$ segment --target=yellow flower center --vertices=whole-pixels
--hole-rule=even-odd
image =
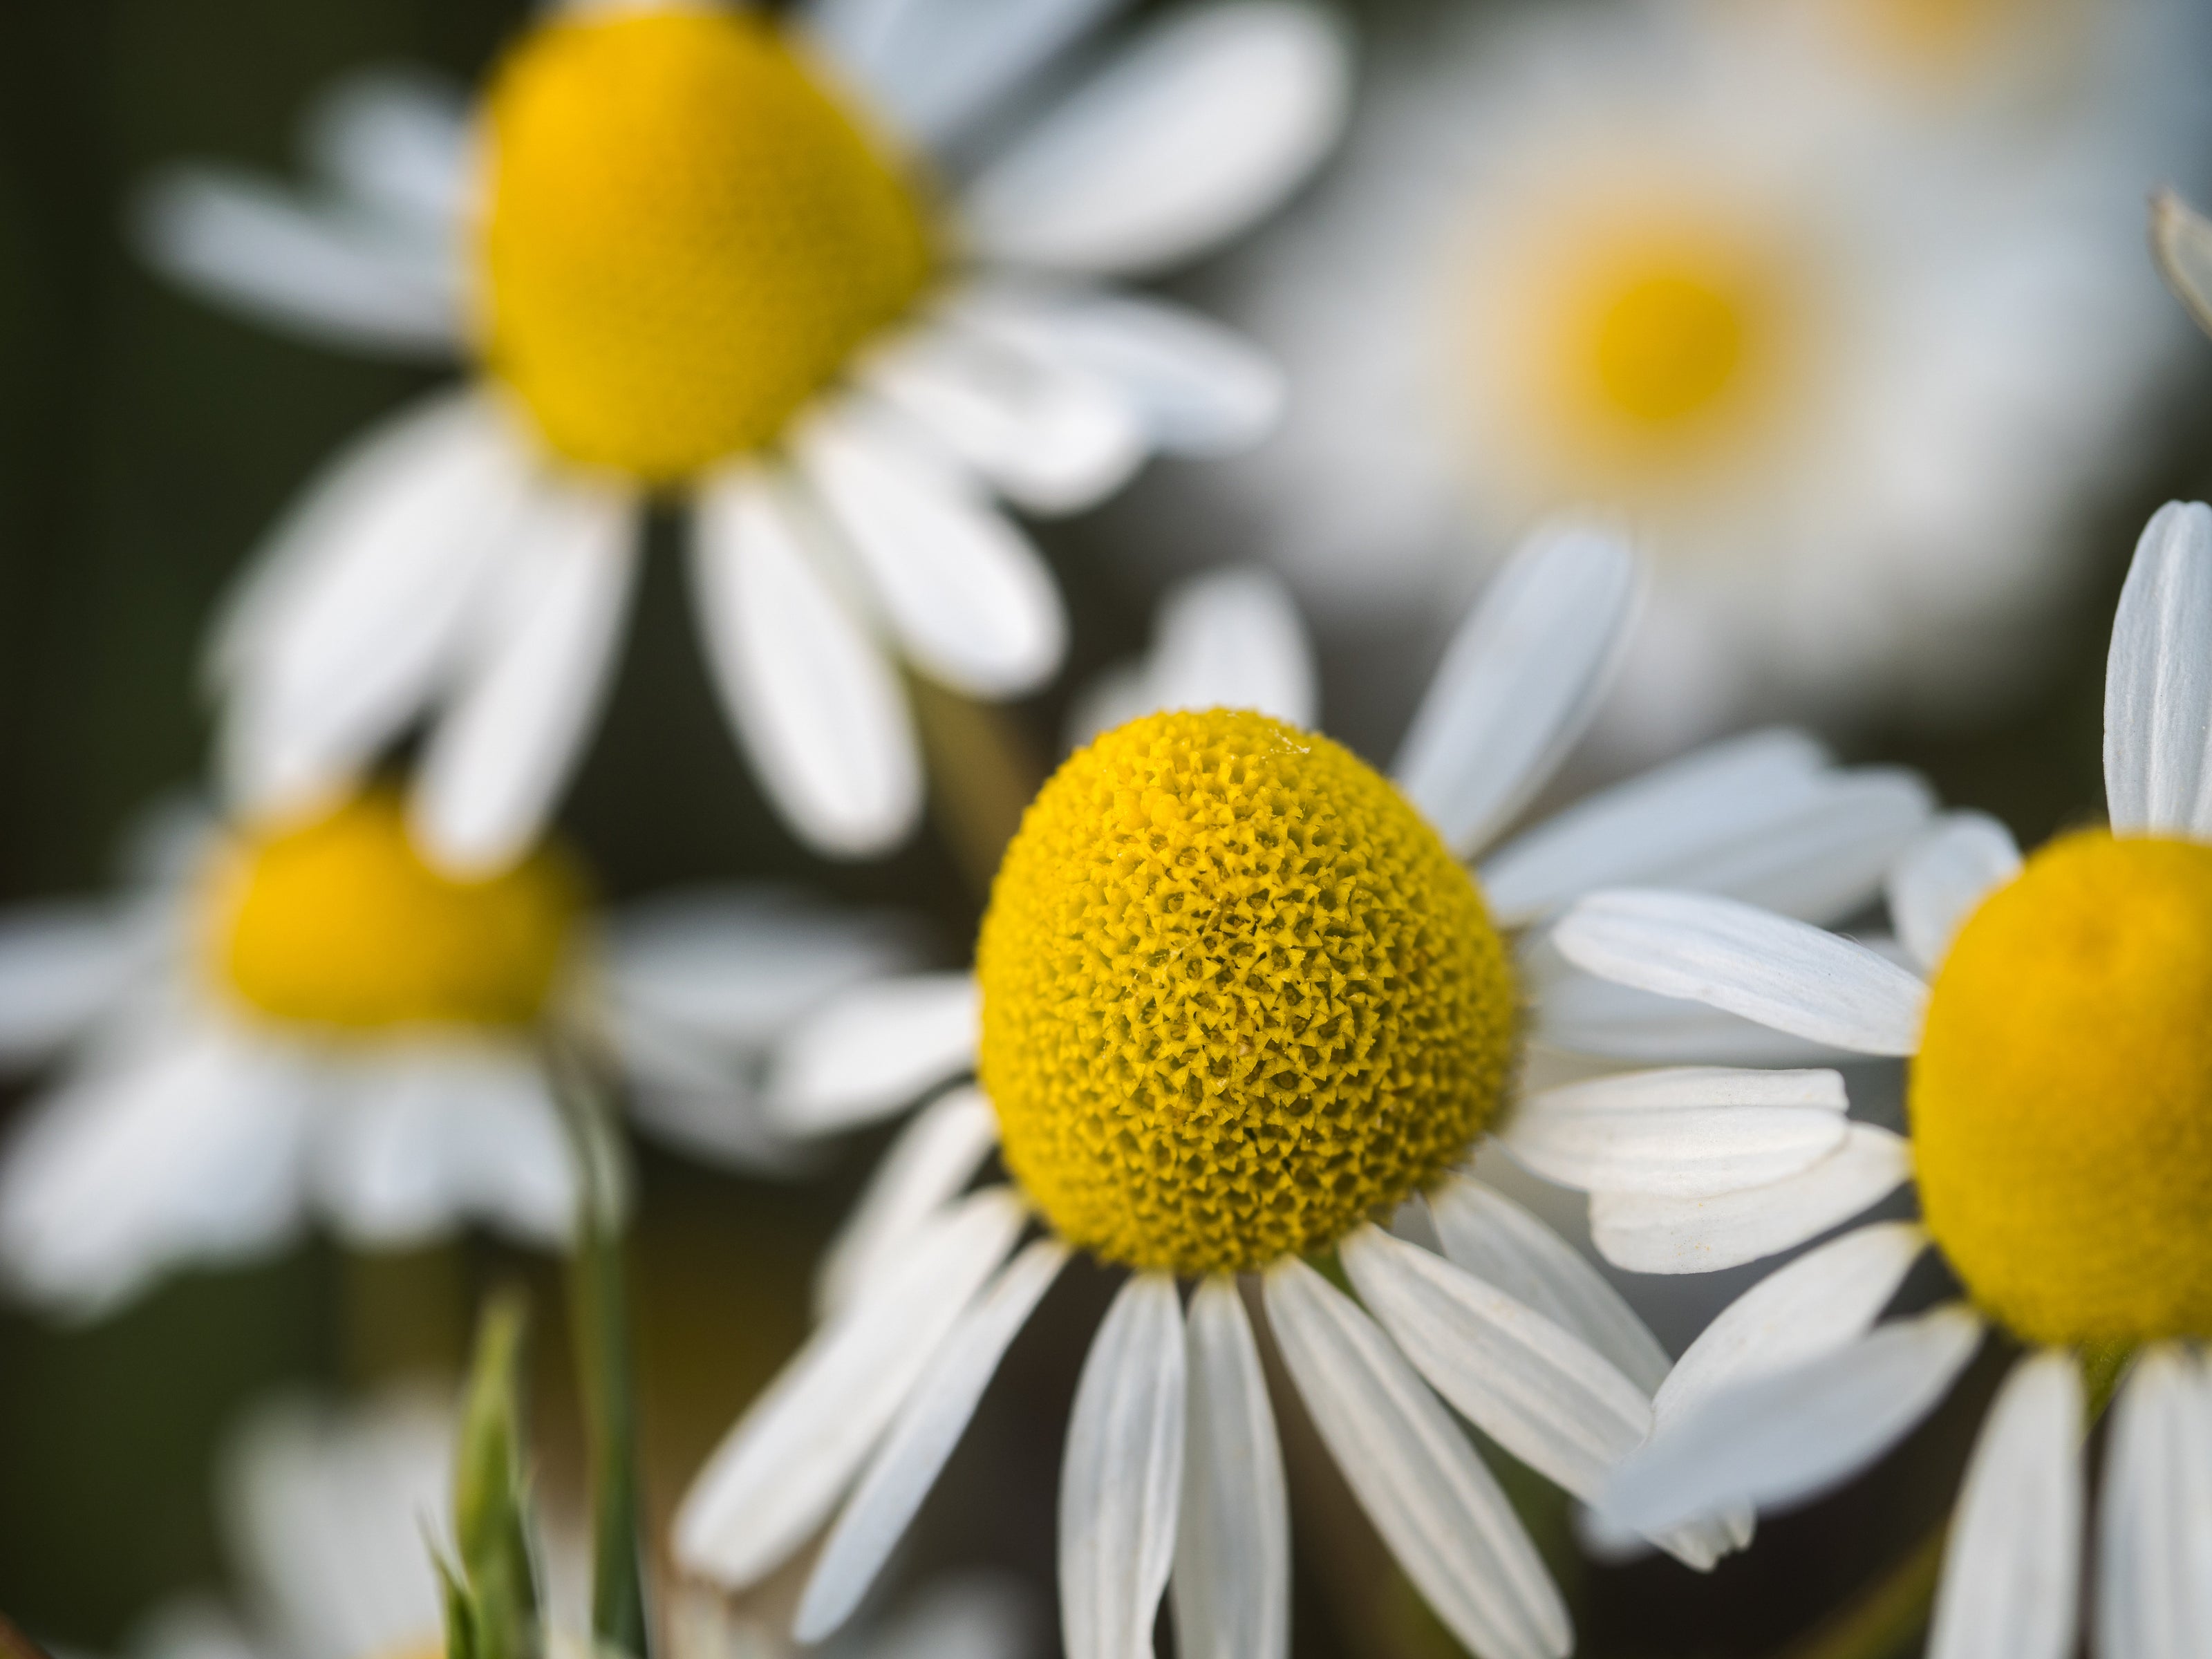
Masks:
[[[203,883],[201,914],[215,978],[249,1008],[281,1021],[357,1034],[409,1026],[522,1027],[536,1018],[556,981],[580,907],[582,880],[568,860],[549,848],[490,880],[457,882],[427,866],[407,838],[403,801],[392,791],[374,790],[312,823],[227,845],[212,861]]]
[[[1929,1227],[1978,1304],[2026,1339],[2047,1343],[2136,1341],[2212,1331],[2212,847],[2093,832],[2063,837],[2032,859],[2021,876],[1985,901],[1961,931],[1936,979],[1909,1097],[1919,1186]]]
[[[1875,66],[1909,81],[1940,82],[1961,79],[1993,62],[2002,64],[2025,47],[2053,55],[2075,43],[2089,9],[2075,0],[1827,0],[1847,36]]]
[[[1497,403],[1503,428],[1475,435],[1536,493],[1552,500],[1603,497],[1637,505],[1679,492],[1699,471],[1722,466],[1733,476],[1757,459],[1785,421],[1792,390],[1805,372],[1803,311],[1810,283],[1770,234],[1691,202],[1622,198],[1616,185],[1561,182],[1551,207],[1477,249],[1471,291],[1462,296],[1467,333],[1461,372],[1480,378],[1485,404]]]
[[[501,66],[488,98],[491,200],[482,233],[489,366],[526,405],[547,445],[568,459],[660,483],[675,481],[774,439],[800,405],[833,378],[865,338],[905,312],[932,274],[930,232],[915,187],[768,23],[732,11],[674,7],[555,19],[532,31]]]
[[[977,952],[983,1011],[979,1073],[1000,1115],[1007,1166],[1060,1233],[1110,1261],[1188,1274],[1256,1267],[1331,1245],[1363,1218],[1387,1210],[1467,1151],[1498,1108],[1514,1042],[1515,990],[1506,952],[1473,882],[1431,829],[1390,784],[1338,744],[1250,712],[1151,715],[1105,735],[1067,760],[1030,807],[995,881]]]

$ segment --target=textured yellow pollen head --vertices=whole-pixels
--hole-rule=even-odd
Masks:
[[[1007,1166],[1060,1234],[1112,1262],[1185,1273],[1247,1269],[1332,1245],[1361,1219],[1388,1209],[1467,1151],[1497,1109],[1514,1042],[1515,992],[1504,947],[1471,879],[1431,828],[1389,783],[1338,744],[1250,712],[1155,714],[1120,727],[1071,757],[1033,801],[998,873],[977,951],[983,1003],[980,1076],[999,1113]]]
[[[487,880],[455,882],[425,866],[407,836],[403,802],[392,791],[373,790],[313,823],[227,846],[211,863],[204,884],[202,918],[216,978],[250,1008],[282,1021],[359,1033],[413,1025],[520,1027],[536,1018],[557,979],[580,906],[581,879],[564,857],[545,849],[506,873]]]
[[[482,234],[489,367],[523,400],[549,446],[574,460],[665,483],[773,440],[798,407],[836,375],[863,339],[906,310],[931,275],[930,234],[914,186],[764,21],[723,9],[671,7],[550,20],[528,34],[501,66],[488,97],[491,201]]]
[[[2141,1341],[2185,1334],[2212,1334],[2212,847],[2093,833],[2066,836],[2039,852],[2015,880],[1988,898],[1961,931],[1937,975],[1910,1094],[1912,1139],[1927,1224],[1977,1301],[2025,1339],[2045,1343]]]

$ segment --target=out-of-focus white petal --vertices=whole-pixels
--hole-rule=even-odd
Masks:
[[[412,803],[411,828],[428,859],[458,875],[479,875],[504,867],[529,851],[576,764],[611,685],[615,653],[623,632],[639,562],[637,505],[620,491],[594,483],[548,478],[542,483],[534,511],[507,563],[504,593],[481,654],[467,669],[423,754]]]
[[[2045,1351],[2016,1364],[1997,1397],[1977,1443],[1948,1543],[1928,1659],[2063,1659],[2074,1651],[2082,1523],[2083,1397],[2078,1364],[2070,1352]]]
[[[895,1270],[864,1290],[847,1314],[817,1334],[735,1425],[694,1480],[672,1523],[673,1547],[681,1566],[732,1590],[749,1585],[779,1564],[826,1517],[965,1310],[1014,1244],[1025,1214],[1018,1198],[1003,1187],[978,1194],[933,1224]]]
[[[1882,1327],[1854,1346],[1805,1365],[1759,1378],[1703,1401],[1695,1410],[1680,1413],[1621,1467],[1607,1495],[1607,1507],[1616,1517],[1643,1530],[1662,1528],[1745,1501],[1760,1507],[1784,1506],[1808,1499],[1875,1461],[1936,1407],[1980,1345],[1983,1324],[1969,1309],[1955,1304]]]
[[[1862,1226],[1769,1275],[1723,1310],[1686,1351],[1657,1391],[1654,1407],[1662,1424],[1750,1381],[1789,1370],[1841,1350],[1863,1337],[1889,1302],[1928,1243],[1924,1231],[1913,1223],[1892,1223]]]
[[[1643,1390],[1580,1338],[1437,1255],[1367,1225],[1347,1237],[1340,1247],[1344,1267],[1366,1307],[1431,1387],[1513,1455],[1585,1501],[1595,1501],[1612,1467],[1642,1442],[1651,1428],[1650,1406]]]
[[[2212,224],[2169,189],[2159,191],[2153,200],[2152,242],[2164,276],[2177,296],[2182,299],[2201,327],[2212,331]]]
[[[794,1029],[779,1052],[769,1089],[772,1108],[794,1132],[827,1133],[869,1121],[899,1109],[927,1090],[972,1066],[978,1033],[979,997],[972,975],[959,972],[915,975],[860,985],[835,998]]]
[[[1163,600],[1150,655],[1127,677],[1110,676],[1081,702],[1071,722],[1071,738],[1079,744],[1140,714],[1175,709],[1249,708],[1308,730],[1317,725],[1317,684],[1310,645],[1294,600],[1279,579],[1257,567],[1236,567],[1184,580]]]
[[[1335,1462],[1401,1567],[1449,1631],[1485,1659],[1565,1659],[1574,1640],[1566,1609],[1519,1520],[1464,1434],[1370,1316],[1304,1262],[1290,1258],[1264,1275],[1266,1305],[1285,1364]]]
[[[1197,256],[1237,234],[1277,205],[1317,164],[1340,131],[1349,102],[1349,54],[1342,30],[1317,9],[1274,0],[1228,0],[1168,15],[1112,65],[1064,100],[973,181],[962,204],[964,233],[982,256],[1036,267],[1130,273],[1155,271]]]
[[[244,173],[208,166],[174,167],[149,181],[132,206],[134,239],[150,264],[198,296],[319,343],[443,360],[456,356],[463,344],[461,266],[447,248],[415,239],[371,216],[317,203]]]
[[[42,1060],[81,1035],[156,961],[161,939],[156,931],[118,905],[91,902],[50,902],[21,907],[0,914],[0,1063],[23,1064]]]
[[[1765,1071],[1701,1067],[1620,1074],[1540,1091],[1520,1101],[1495,1133],[1501,1144],[1530,1170],[1556,1182],[1589,1191],[1635,1191],[1676,1196],[1708,1194],[1768,1184],[1808,1169],[1839,1147],[1845,1138],[1847,1103],[1841,1075],[1827,1071]]]
[[[456,238],[468,204],[471,165],[469,100],[460,88],[421,70],[382,67],[351,73],[318,97],[308,119],[306,146],[312,166],[356,203],[430,235]]]
[[[1255,1341],[1233,1277],[1214,1274],[1199,1283],[1188,1311],[1189,1400],[1185,1470],[1170,1591],[1178,1652],[1190,1659],[1283,1659],[1289,1650],[1291,1571],[1287,1499],[1279,1444]]]
[[[2104,761],[2108,811],[2115,832],[2212,838],[2212,506],[2169,501],[2153,516],[2141,538],[2116,611],[2107,664],[2105,707]]]
[[[1593,1242],[1607,1260],[1629,1271],[1657,1273],[1704,1273],[1742,1264],[1802,1243],[1868,1208],[1911,1178],[1911,1149],[1905,1139],[1877,1126],[1853,1121],[1840,1148],[1807,1170],[1770,1185],[1717,1194],[1678,1197],[1644,1194],[1601,1194],[1589,1203]]]
[[[1528,975],[1534,1006],[1528,1034],[1531,1043],[1562,1051],[1644,1064],[1694,1062],[1799,1067],[1844,1056],[1838,1048],[1769,1027],[1703,1003],[1657,994],[1569,968]]]
[[[865,87],[872,109],[914,143],[939,144],[987,112],[1030,74],[1122,5],[1127,0],[814,0],[800,11],[804,25],[844,71]]]
[[[948,1091],[914,1116],[886,1152],[824,1258],[816,1278],[815,1299],[817,1316],[833,1317],[848,1305],[860,1288],[887,1270],[933,1217],[966,1188],[999,1142],[997,1114],[978,1089],[962,1085]]]
[[[241,806],[252,814],[292,811],[347,781],[376,749],[444,688],[490,599],[508,542],[521,530],[537,477],[508,417],[485,398],[467,394],[438,398],[408,410],[343,453],[268,542],[218,624],[210,669],[228,696],[222,755],[228,784]]]
[[[802,426],[794,445],[801,473],[849,545],[882,607],[886,623],[920,667],[955,689],[981,697],[1006,697],[1033,690],[1058,666],[1065,648],[1066,623],[1059,595],[1048,568],[1014,525],[960,478],[868,411],[849,405],[825,411]]]
[[[2212,1387],[2200,1359],[2176,1343],[2148,1346],[2124,1380],[2114,1407],[2099,1528],[2093,1649],[2099,1659],[2191,1659],[2212,1640],[2212,1485],[2204,1473],[2212,1464]]]
[[[691,568],[699,621],[723,706],[775,802],[794,830],[815,848],[837,856],[864,857],[888,850],[908,835],[919,816],[922,799],[921,765],[906,698],[882,649],[815,567],[802,538],[764,478],[744,471],[715,480],[701,500]]]
[[[1553,942],[1569,960],[1590,972],[1661,995],[1692,999],[1808,1039],[1859,1053],[1903,1056],[1915,1052],[1928,995],[1924,982],[1864,945],[1804,923],[1725,899],[1686,893],[1620,888],[1579,900],[1553,933]]]
[[[1923,969],[1933,972],[1964,921],[1989,893],[2019,873],[2021,856],[2010,832],[1995,819],[1976,811],[1947,814],[1908,850],[1888,877],[1887,900],[1893,921],[1905,948]]]
[[[845,1623],[882,1570],[962,1436],[1003,1355],[1068,1258],[1068,1248],[1054,1240],[1040,1238],[1013,1260],[955,1325],[930,1368],[919,1380],[828,1536],[808,1582],[793,1625],[795,1639],[806,1644],[818,1643]]]
[[[1462,856],[1469,856],[1502,828],[1547,778],[1589,720],[1608,678],[1638,587],[1635,555],[1616,535],[1591,526],[1564,521],[1540,528],[1527,538],[1459,627],[1405,738],[1392,771],[1399,784]]]
[[[1017,505],[1037,515],[1068,514],[1094,505],[1127,482],[1146,458],[1148,437],[1134,410],[1104,379],[1010,340],[941,325],[915,330],[872,353],[860,368],[863,385]]]

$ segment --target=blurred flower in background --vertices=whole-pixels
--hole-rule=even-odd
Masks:
[[[1176,508],[1278,562],[1334,615],[1365,607],[1400,617],[1548,510],[1589,502],[1628,512],[1655,554],[1651,614],[1600,735],[1628,754],[1661,754],[1756,711],[1846,723],[1875,711],[1964,720],[2033,674],[2030,629],[2073,584],[2080,512],[2141,465],[2148,417],[2182,339],[2139,254],[2142,198],[2160,172],[2200,173],[2206,19],[2154,0],[2106,6],[1814,0],[1765,7],[1720,0],[1702,6],[1565,6],[1425,15],[1379,38],[1347,154],[1314,200],[1236,260],[1216,297],[1287,367],[1297,392],[1280,434],[1251,456],[1179,480]],[[1899,52],[1918,41],[1956,72],[1927,84],[1877,50],[1894,34]]]
[[[547,846],[497,877],[464,882],[431,869],[413,848],[398,793],[380,787],[302,824],[247,834],[180,822],[157,835],[124,896],[0,918],[0,1030],[18,1062],[63,1056],[62,1077],[20,1128],[0,1170],[0,1263],[24,1292],[82,1315],[108,1310],[172,1265],[265,1254],[320,1213],[353,1244],[387,1249],[428,1241],[476,1219],[542,1246],[567,1238],[577,1201],[568,1133],[548,1073],[544,1043],[567,1040],[613,1057],[641,1121],[686,1151],[742,1168],[787,1167],[796,1146],[763,1111],[758,1095],[769,1043],[827,995],[914,961],[907,938],[880,917],[835,915],[757,889],[690,894],[597,921],[582,869],[564,849]]]
[[[1032,691],[1060,665],[1066,623],[1050,574],[994,496],[1035,513],[1069,512],[1114,491],[1152,450],[1207,453],[1249,443],[1275,416],[1275,375],[1241,343],[1182,311],[1103,285],[1178,264],[1248,227],[1300,181],[1335,137],[1346,97],[1345,43],[1322,12],[1259,0],[1177,9],[1148,22],[1044,110],[1020,103],[1026,84],[1091,32],[1110,7],[826,0],[782,24],[717,5],[556,9],[508,50],[475,112],[410,81],[356,81],[324,106],[311,131],[319,181],[302,193],[206,167],[173,173],[147,195],[141,235],[154,261],[200,291],[342,344],[462,357],[477,379],[398,417],[340,461],[264,554],[222,627],[215,653],[229,784],[246,812],[294,811],[349,781],[401,727],[434,714],[413,811],[428,856],[457,871],[497,869],[528,848],[592,726],[631,598],[641,511],[664,495],[690,505],[696,616],[734,728],[788,823],[820,851],[860,856],[897,844],[918,814],[921,771],[899,665],[976,698]]]

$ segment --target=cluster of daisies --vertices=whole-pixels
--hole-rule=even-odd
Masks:
[[[1297,1413],[1435,1619],[1480,1659],[1565,1659],[1570,1605],[1496,1465],[1510,1460],[1573,1499],[1585,1534],[1705,1570],[1899,1443],[1987,1348],[2004,1367],[1956,1505],[1931,1618],[1936,1658],[2177,1658],[2212,1640],[2212,507],[2170,505],[2145,530],[2113,623],[2104,728],[2108,820],[2024,857],[2002,825],[1747,714],[1994,696],[2053,595],[2072,502],[2116,479],[2179,325],[2135,246],[2136,198],[2198,135],[2200,18],[2157,0],[2020,7],[1833,0],[1456,13],[1371,47],[1307,0],[817,0],[772,12],[679,0],[547,7],[467,101],[421,78],[356,78],[315,106],[302,184],[192,165],[150,181],[132,228],[158,267],[204,296],[331,344],[459,363],[461,376],[338,456],[252,562],[211,631],[216,776],[133,834],[116,895],[0,922],[0,1055],[47,1073],[0,1159],[0,1276],[58,1315],[101,1317],[173,1270],[270,1253],[318,1223],[362,1249],[417,1244],[477,1224],[585,1261],[621,1218],[596,1162],[598,1086],[667,1147],[746,1171],[800,1173],[845,1132],[887,1126],[886,1151],[818,1267],[810,1335],[690,1480],[665,1530],[669,1650],[1012,1656],[1037,1637],[1023,1595],[991,1580],[939,1583],[883,1619],[878,1588],[1024,1328],[1079,1256],[1110,1272],[1058,1469],[1058,1630],[1070,1659],[1147,1655],[1164,1605],[1185,1659],[1281,1659],[1291,1647],[1292,1523],[1281,1412]],[[933,969],[910,921],[751,884],[607,904],[550,825],[616,672],[649,509],[678,504],[702,649],[741,755],[793,835],[826,857],[884,854],[914,832],[928,789],[915,697],[1024,697],[1061,670],[1068,618],[1032,526],[1103,504],[1158,456],[1204,459],[1117,511],[1158,541],[1232,533],[1277,561],[1178,583],[1148,651],[1073,697],[1068,748],[1004,850],[969,970]],[[504,1558],[513,1428],[479,1377],[461,1423],[440,1392],[258,1414],[228,1458],[220,1500],[242,1594],[164,1608],[137,1644],[161,1659],[507,1659],[607,1642],[608,1534],[557,1505],[526,1566]],[[1374,607],[1449,593],[1459,617],[1386,772],[1317,729],[1322,683],[1293,590]],[[1620,1286],[1789,1256],[1673,1356]],[[2168,198],[2155,223],[2168,279],[2212,321],[2212,226]],[[1853,1115],[1846,1061],[1907,1060],[1905,1133]],[[1316,191],[1182,292],[1234,325],[1144,290],[1283,209],[1350,132]],[[1600,1267],[1543,1218],[1545,1188],[1584,1196]],[[495,1640],[502,1559],[531,1585],[524,1649]],[[1882,1319],[1930,1255],[1959,1294]]]

